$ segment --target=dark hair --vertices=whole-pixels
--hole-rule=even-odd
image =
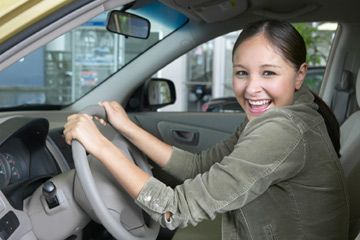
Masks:
[[[304,40],[298,31],[289,23],[276,20],[261,20],[250,25],[245,28],[240,34],[234,45],[232,54],[234,57],[234,54],[239,45],[246,40],[258,34],[262,33],[270,43],[280,51],[280,52],[288,61],[294,65],[295,69],[299,69],[302,64],[306,62],[306,48]]]
[[[325,122],[328,134],[331,140],[338,157],[341,157],[340,152],[340,127],[336,117],[335,116],[333,112],[327,104],[316,94],[312,92],[312,93],[314,97],[314,101],[318,106],[318,110],[317,110],[322,116]]]

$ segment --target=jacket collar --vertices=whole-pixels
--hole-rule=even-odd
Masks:
[[[307,87],[303,85],[300,89],[296,91],[294,97],[294,101],[292,105],[288,106],[290,107],[293,105],[295,106],[299,104],[304,104],[311,108],[315,110],[319,109],[318,108],[317,104],[314,101],[314,96],[312,92]]]

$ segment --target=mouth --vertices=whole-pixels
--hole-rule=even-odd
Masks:
[[[268,110],[272,102],[270,99],[254,100],[247,99],[249,100],[247,100],[249,107],[249,111],[253,114],[258,115],[263,113]]]

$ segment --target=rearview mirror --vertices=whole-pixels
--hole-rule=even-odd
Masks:
[[[107,24],[106,28],[108,31],[123,35],[127,37],[141,38],[144,39],[148,38],[150,31],[150,24],[149,20],[134,14],[129,13],[116,10],[112,10],[108,15]]]

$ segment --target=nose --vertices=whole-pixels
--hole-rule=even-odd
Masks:
[[[262,91],[262,83],[260,78],[256,76],[250,76],[247,83],[246,90],[247,93],[253,95]]]

